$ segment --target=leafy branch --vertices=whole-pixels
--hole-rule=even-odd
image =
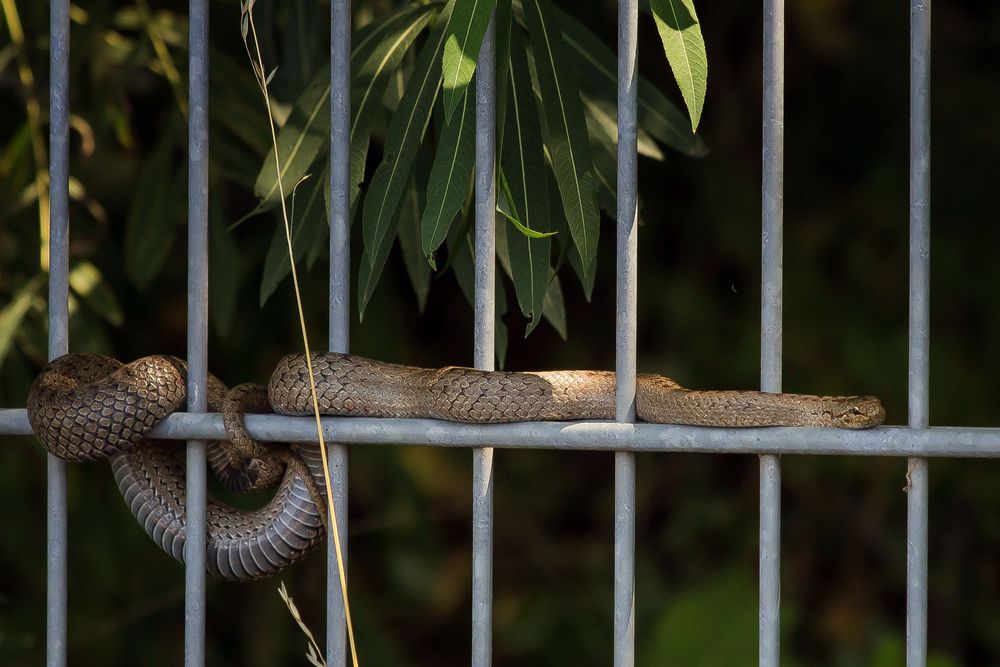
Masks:
[[[420,255],[435,272],[456,266],[454,260],[440,261],[440,255],[464,246],[460,238],[442,247],[453,235],[454,222],[465,214],[475,163],[475,102],[472,81],[491,14],[496,24],[498,225],[510,223],[514,232],[498,247],[501,263],[512,282],[521,313],[529,319],[526,335],[544,318],[564,334],[566,317],[562,300],[549,297],[565,261],[575,272],[588,298],[594,281],[601,216],[616,217],[617,69],[615,53],[551,0],[436,0],[410,3],[368,24],[356,33],[352,50],[351,217],[361,216],[363,248],[357,281],[359,313],[363,316],[396,240],[401,244],[408,273],[422,302],[426,297],[426,272],[413,264]],[[655,160],[664,160],[663,146],[696,158],[706,151],[694,131],[700,121],[707,83],[707,59],[693,0],[652,0],[643,7],[653,18],[688,112],[686,116],[646,80],[638,82],[640,154]],[[258,173],[259,212],[278,205],[282,189],[308,173],[328,168],[329,70],[322,67],[297,99],[275,142],[288,157],[278,170],[272,150]],[[262,302],[288,271],[288,261],[276,261],[269,266]],[[371,143],[382,141],[382,157],[366,182],[365,165]],[[392,80],[405,80],[399,95],[386,93]],[[410,229],[415,207],[423,206],[416,234]],[[313,244],[326,226],[309,222]],[[466,279],[457,269],[454,274],[460,283]]]

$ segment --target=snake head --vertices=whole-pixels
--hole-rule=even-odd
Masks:
[[[885,411],[880,400],[873,396],[852,396],[838,399],[830,411],[829,415],[833,426],[850,429],[861,429],[873,427],[882,424],[885,418]]]

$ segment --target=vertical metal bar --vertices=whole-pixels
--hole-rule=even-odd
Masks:
[[[330,188],[331,197],[329,291],[329,333],[328,346],[331,351],[349,353],[350,291],[350,209],[349,186],[350,154],[350,84],[351,0],[332,0],[331,5],[330,49],[331,63],[331,89]],[[336,550],[331,536],[327,548],[327,663],[330,667],[344,665],[347,657],[345,605],[340,584]],[[348,550],[348,448],[343,445],[328,445],[328,459],[344,567],[346,571]]]
[[[618,99],[617,210],[616,421],[631,422],[635,420],[636,372],[637,250],[637,41],[638,0],[618,0]],[[635,458],[633,453],[615,452],[615,562],[613,662],[616,667],[630,667],[634,664],[635,580]]]
[[[929,424],[929,318],[930,226],[930,28],[931,0],[911,0],[910,87],[910,257],[909,322],[909,427],[924,430]],[[907,578],[907,667],[925,666],[927,657],[928,484],[927,459],[911,458],[908,462]]]
[[[478,58],[476,73],[476,130],[475,281],[474,362],[476,368],[493,371],[495,363],[495,195],[495,17],[491,16]],[[492,659],[493,479],[493,447],[484,447],[473,450],[473,515],[472,538],[473,543],[471,664],[475,667],[490,667]]]
[[[784,102],[784,0],[763,0],[763,108],[762,232],[761,339],[761,391],[781,392],[782,360],[783,166]],[[759,666],[776,667],[780,661],[780,546],[781,482],[780,460],[776,455],[760,456],[759,655]]]
[[[69,74],[70,25],[68,0],[53,0],[50,4],[50,167],[49,276],[48,357],[53,359],[68,352],[68,268],[69,212],[68,182],[69,176]],[[67,611],[67,523],[66,470],[64,461],[49,454],[47,463],[47,666],[64,667],[66,663]]]
[[[209,92],[208,55],[208,0],[189,0],[189,59],[188,228],[187,411],[192,412],[205,412],[207,408],[208,224],[208,170],[209,148],[208,117]],[[186,475],[185,611],[185,667],[201,667],[205,659],[205,595],[207,530],[206,521],[207,490],[205,441],[193,440],[187,442]]]

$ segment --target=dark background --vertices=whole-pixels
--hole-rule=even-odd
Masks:
[[[886,403],[889,423],[906,423],[908,108],[908,2],[789,1],[786,54],[784,388],[797,393],[877,393]],[[727,1],[698,5],[709,56],[709,88],[701,130],[711,153],[697,161],[668,151],[666,162],[640,161],[639,368],[697,387],[753,388],[759,383],[761,16],[759,3]],[[1000,370],[996,192],[1000,90],[995,63],[1000,36],[1000,5],[967,0],[934,5],[932,87],[931,424],[996,426]],[[398,447],[355,447],[351,455],[350,591],[363,665],[454,665],[467,663],[470,650],[470,452]],[[787,457],[783,459],[782,656],[786,665],[902,665],[905,603],[905,460]],[[494,645],[497,665],[607,664],[612,652],[613,454],[498,451],[495,470]],[[753,456],[640,455],[637,497],[637,664],[755,665],[758,469]],[[139,31],[113,23],[131,4],[94,1],[73,25],[72,108],[91,125],[97,149],[90,153],[75,134],[72,173],[107,213],[103,224],[73,204],[74,257],[90,258],[121,306],[122,326],[107,326],[85,305],[74,310],[71,349],[99,349],[125,360],[153,352],[185,353],[185,250],[182,214],[163,271],[142,291],[124,275],[123,230],[138,174],[176,104]],[[107,465],[69,467],[70,664],[180,664],[183,632],[183,569],[149,542],[120,499]],[[1000,466],[991,460],[931,462],[929,630],[932,665],[1000,665]],[[41,664],[45,640],[45,469],[43,452],[28,439],[4,438],[0,454],[0,663]],[[351,351],[385,360],[432,366],[472,362],[472,315],[450,275],[435,280],[422,316],[396,249],[363,323],[352,317]],[[276,219],[262,217],[230,233],[240,256],[213,268],[212,281],[240,277],[232,325],[211,329],[210,369],[230,384],[265,379],[279,356],[300,346],[289,284],[259,308],[260,266]],[[587,304],[576,281],[564,280],[570,332],[565,342],[547,324],[523,341],[523,319],[511,313],[507,368],[614,368],[614,226],[605,220],[594,296]],[[276,593],[277,580],[243,585],[208,583],[209,664],[303,664],[303,639]],[[38,208],[16,205],[25,167],[5,160],[0,232],[0,308],[38,271]],[[44,352],[44,331],[26,326],[0,368],[0,405],[20,406]],[[325,559],[321,552],[282,577],[322,643]],[[17,2],[41,108],[46,109],[48,15],[44,3]],[[9,62],[0,75],[0,139],[15,147],[30,96]],[[652,20],[642,16],[639,69],[679,102]],[[212,44],[242,65],[238,2],[212,2]],[[307,315],[314,341],[325,340],[326,264],[322,259],[305,276]],[[211,197],[230,222],[253,207],[252,193],[214,171]],[[102,31],[110,26],[136,41],[136,57],[114,66],[101,66]],[[577,14],[613,46],[615,3],[593,2]],[[327,29],[328,5],[292,1],[270,18],[279,29],[292,11],[307,11],[320,37]],[[183,18],[186,4],[166,1],[152,6]],[[378,3],[359,2],[360,13],[384,10]],[[44,302],[35,300],[31,313],[43,322]],[[0,47],[11,43],[3,24]]]

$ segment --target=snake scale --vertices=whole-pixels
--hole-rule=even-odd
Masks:
[[[34,432],[49,452],[70,462],[109,458],[120,490],[132,513],[162,550],[183,561],[185,534],[185,476],[183,443],[148,440],[158,422],[185,405],[186,366],[175,357],[147,356],[127,364],[100,355],[73,353],[50,362],[37,377],[28,396],[28,416]],[[300,560],[323,540],[327,523],[322,463],[318,446],[305,444],[279,445],[255,442],[243,427],[243,413],[274,412],[287,415],[313,414],[305,355],[287,355],[276,367],[267,387],[243,384],[230,390],[210,375],[207,388],[208,410],[222,412],[229,440],[209,443],[208,464],[224,486],[235,492],[255,492],[276,486],[273,497],[257,510],[238,510],[210,497],[208,509],[208,573],[225,579],[244,580],[271,576]],[[458,367],[422,369],[336,353],[313,353],[312,358],[321,413],[328,415],[375,417],[430,418],[473,423],[496,423],[542,420],[614,419],[615,373],[598,371],[490,372]],[[879,399],[869,396],[833,397],[741,391],[692,391],[659,374],[637,376],[637,415],[646,422],[729,427],[794,426],[865,428],[881,424],[885,414]]]

